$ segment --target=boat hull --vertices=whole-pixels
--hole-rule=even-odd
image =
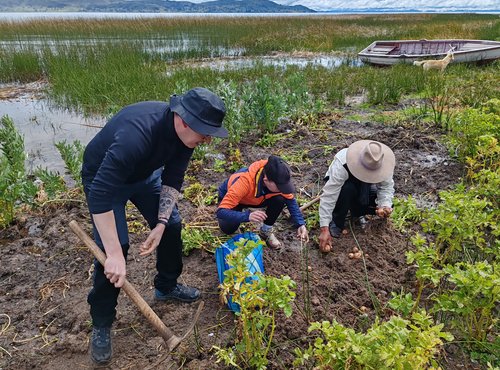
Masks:
[[[406,63],[411,64],[415,61],[429,59],[442,59],[450,49],[454,48],[454,58],[453,63],[474,63],[481,62],[485,63],[493,61],[500,58],[500,42],[480,40],[394,40],[392,41],[376,41],[363,50],[358,55],[360,60],[366,63],[375,65],[388,66],[400,63]]]

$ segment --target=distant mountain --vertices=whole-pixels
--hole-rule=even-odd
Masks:
[[[175,12],[198,13],[288,13],[293,12],[308,13],[315,11],[302,5],[281,5],[269,0],[219,0],[196,3],[185,1],[153,0],[2,0],[0,4],[0,12],[33,11],[38,11],[63,12],[67,11],[76,12]]]
[[[291,0],[274,0],[279,4],[291,6],[301,4],[317,11],[338,12],[349,12],[353,11],[362,12],[395,12],[399,11],[404,12],[410,11],[423,12],[427,11],[434,12],[456,12],[479,11],[491,11],[498,12],[500,8],[498,0],[414,0],[410,1],[392,0]]]

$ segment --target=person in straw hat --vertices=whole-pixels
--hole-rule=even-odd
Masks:
[[[212,137],[228,137],[228,132],[222,125],[225,114],[224,102],[210,90],[197,87],[180,96],[172,96],[169,102],[147,101],[126,106],[108,121],[87,146],[84,155],[82,169],[82,182],[93,224],[96,243],[106,252],[106,260],[104,266],[95,261],[93,287],[88,296],[93,326],[91,341],[91,357],[98,364],[109,363],[112,353],[110,329],[116,315],[117,298],[126,276],[126,258],[129,247],[129,242],[125,208],[128,201],[133,202],[149,224],[151,231],[145,241],[140,247],[140,255],[146,255],[156,250],[155,298],[162,301],[171,300],[193,302],[201,296],[198,289],[177,283],[183,267],[182,258],[181,219],[176,205],[187,166],[196,146],[210,141]]]
[[[326,252],[331,251],[333,238],[340,238],[349,211],[353,220],[357,218],[362,224],[366,222],[364,215],[371,214],[386,218],[392,213],[392,201],[394,193],[394,186],[393,175],[395,164],[395,157],[393,151],[385,144],[371,140],[361,140],[353,143],[347,148],[340,150],[335,156],[325,175],[325,182],[320,199],[319,211],[320,227],[319,246],[321,251]]]

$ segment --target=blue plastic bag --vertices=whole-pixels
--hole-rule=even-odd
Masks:
[[[225,276],[224,272],[232,267],[228,265],[226,258],[231,252],[238,247],[234,243],[242,240],[260,242],[261,240],[257,234],[249,232],[244,232],[246,233],[236,235],[216,249],[215,254],[219,280],[219,283],[222,284]],[[260,243],[256,248],[254,248],[246,258],[248,269],[249,272],[253,274],[260,273],[264,273],[263,256],[263,247]],[[234,312],[240,312],[240,306],[232,301],[232,297],[228,297],[228,307]],[[257,279],[258,277],[254,275],[253,279]]]

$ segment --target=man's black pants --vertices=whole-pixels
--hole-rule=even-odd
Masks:
[[[362,189],[359,185],[352,181],[347,180],[342,187],[332,215],[332,220],[339,229],[344,229],[346,217],[350,210],[351,217],[355,218],[369,214],[375,214],[376,206],[377,189],[375,185],[371,185],[369,190],[368,203],[363,202],[361,193]]]
[[[129,247],[129,240],[125,209],[127,201],[131,201],[145,218],[151,228],[156,227],[159,203],[159,195],[161,190],[160,171],[156,171],[151,177],[138,183],[124,185],[115,191],[113,199],[113,210],[119,238],[123,253],[126,260]],[[183,268],[182,258],[181,219],[177,209],[175,208],[156,251],[157,257],[156,267],[157,271],[154,281],[155,287],[162,292],[166,292],[175,286]],[[94,283],[87,300],[91,307],[90,310],[94,327],[110,327],[115,318],[117,301],[120,290],[110,283],[104,274],[104,267],[95,259],[94,264]],[[99,247],[104,250],[100,235],[94,225],[94,237]],[[88,194],[90,183],[84,180],[84,191]]]

